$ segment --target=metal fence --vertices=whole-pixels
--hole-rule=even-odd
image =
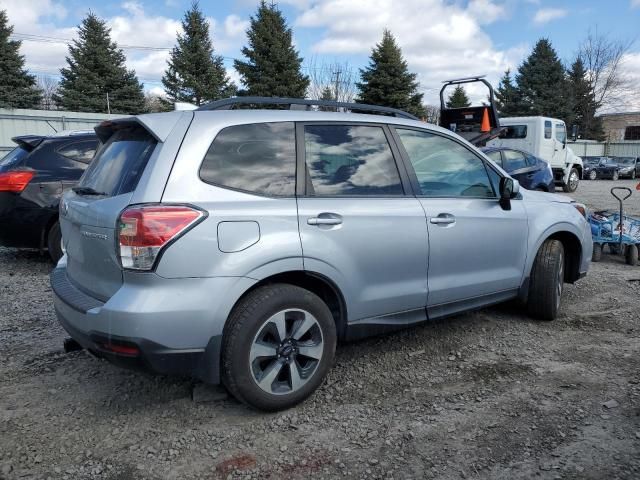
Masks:
[[[0,109],[0,158],[5,152],[14,148],[15,144],[11,141],[12,137],[20,135],[48,135],[65,130],[84,130],[91,129],[96,125],[106,119],[122,117],[124,115],[113,115],[98,113],[20,109],[19,109]]]
[[[628,141],[606,142],[581,141],[567,143],[577,156],[603,156],[626,157],[632,157],[630,156],[640,157],[640,141]]]

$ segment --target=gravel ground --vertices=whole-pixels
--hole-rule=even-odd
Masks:
[[[217,390],[179,379],[153,376],[122,370],[82,352],[64,354],[61,347],[65,334],[55,319],[48,280],[51,265],[36,253],[0,248],[0,478],[132,479],[251,478],[334,478],[627,479],[640,479],[640,328],[638,318],[640,267],[629,267],[616,257],[606,256],[604,261],[595,265],[587,278],[566,289],[561,317],[555,322],[532,322],[515,302],[382,337],[339,347],[335,366],[324,386],[304,404],[283,413],[267,414],[252,411]],[[575,197],[593,207],[605,206],[612,181],[583,182]]]

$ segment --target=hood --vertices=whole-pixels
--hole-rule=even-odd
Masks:
[[[520,191],[525,199],[525,200],[529,201],[540,202],[545,202],[560,203],[569,204],[575,202],[572,198],[562,195],[557,194],[538,191],[526,190],[521,187]]]

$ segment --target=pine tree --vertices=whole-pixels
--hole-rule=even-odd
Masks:
[[[544,38],[538,41],[529,57],[520,65],[516,79],[521,96],[522,108],[522,114],[529,115],[540,115],[563,119],[570,113],[570,103],[566,86],[565,70],[549,40]]]
[[[330,86],[325,86],[322,91],[321,93],[320,100],[335,101],[336,99],[335,94],[333,90]]]
[[[447,108],[459,108],[470,107],[471,103],[464,89],[461,85],[457,85],[445,104]]]
[[[356,84],[360,92],[356,102],[391,107],[401,109],[420,117],[424,117],[426,112],[422,103],[423,94],[417,92],[418,84],[415,73],[409,73],[407,63],[403,58],[401,50],[390,31],[385,29],[382,40],[372,50],[369,64],[365,69],[361,69],[361,82]]]
[[[235,60],[234,65],[246,88],[241,94],[255,96],[304,98],[309,84],[309,78],[301,73],[302,59],[292,44],[292,31],[287,25],[282,13],[275,4],[268,5],[262,0],[258,8],[256,15],[251,17],[251,23],[247,34],[249,45],[242,48],[242,53],[247,61]]]
[[[214,49],[209,34],[209,27],[197,1],[193,1],[190,9],[185,14],[182,24],[184,35],[177,35],[177,44],[171,52],[168,62],[168,67],[162,79],[163,86],[171,102],[189,102],[197,105],[235,95],[235,87],[231,82],[224,67],[222,57],[214,54]]]
[[[9,25],[6,10],[0,10],[0,108],[34,108],[41,102],[41,91],[37,88],[35,77],[27,73],[24,67],[25,59],[19,52],[21,41],[9,40],[13,30],[13,26]]]
[[[90,11],[80,25],[77,39],[69,46],[68,67],[60,70],[62,77],[58,94],[54,100],[66,110],[110,113],[137,114],[143,112],[145,107],[143,89],[133,70],[128,70],[125,65],[125,55],[110,38],[110,31],[105,22]]]
[[[520,92],[517,86],[513,83],[510,70],[506,70],[495,93],[496,107],[501,115],[506,117],[511,116],[517,116],[523,113],[520,96]]]
[[[574,62],[568,72],[568,89],[570,93],[571,107],[571,111],[565,121],[570,130],[574,123],[578,128],[578,135],[582,138],[587,139],[604,140],[604,132],[601,119],[595,116],[597,105],[591,88],[587,78],[587,74],[582,59],[578,57]]]

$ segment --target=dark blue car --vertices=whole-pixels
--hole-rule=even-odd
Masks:
[[[500,147],[486,147],[481,149],[486,155],[499,165],[514,178],[517,179],[521,186],[529,190],[536,190],[548,192],[555,192],[555,186],[553,173],[549,164],[543,160],[528,153],[523,151],[510,148]]]

